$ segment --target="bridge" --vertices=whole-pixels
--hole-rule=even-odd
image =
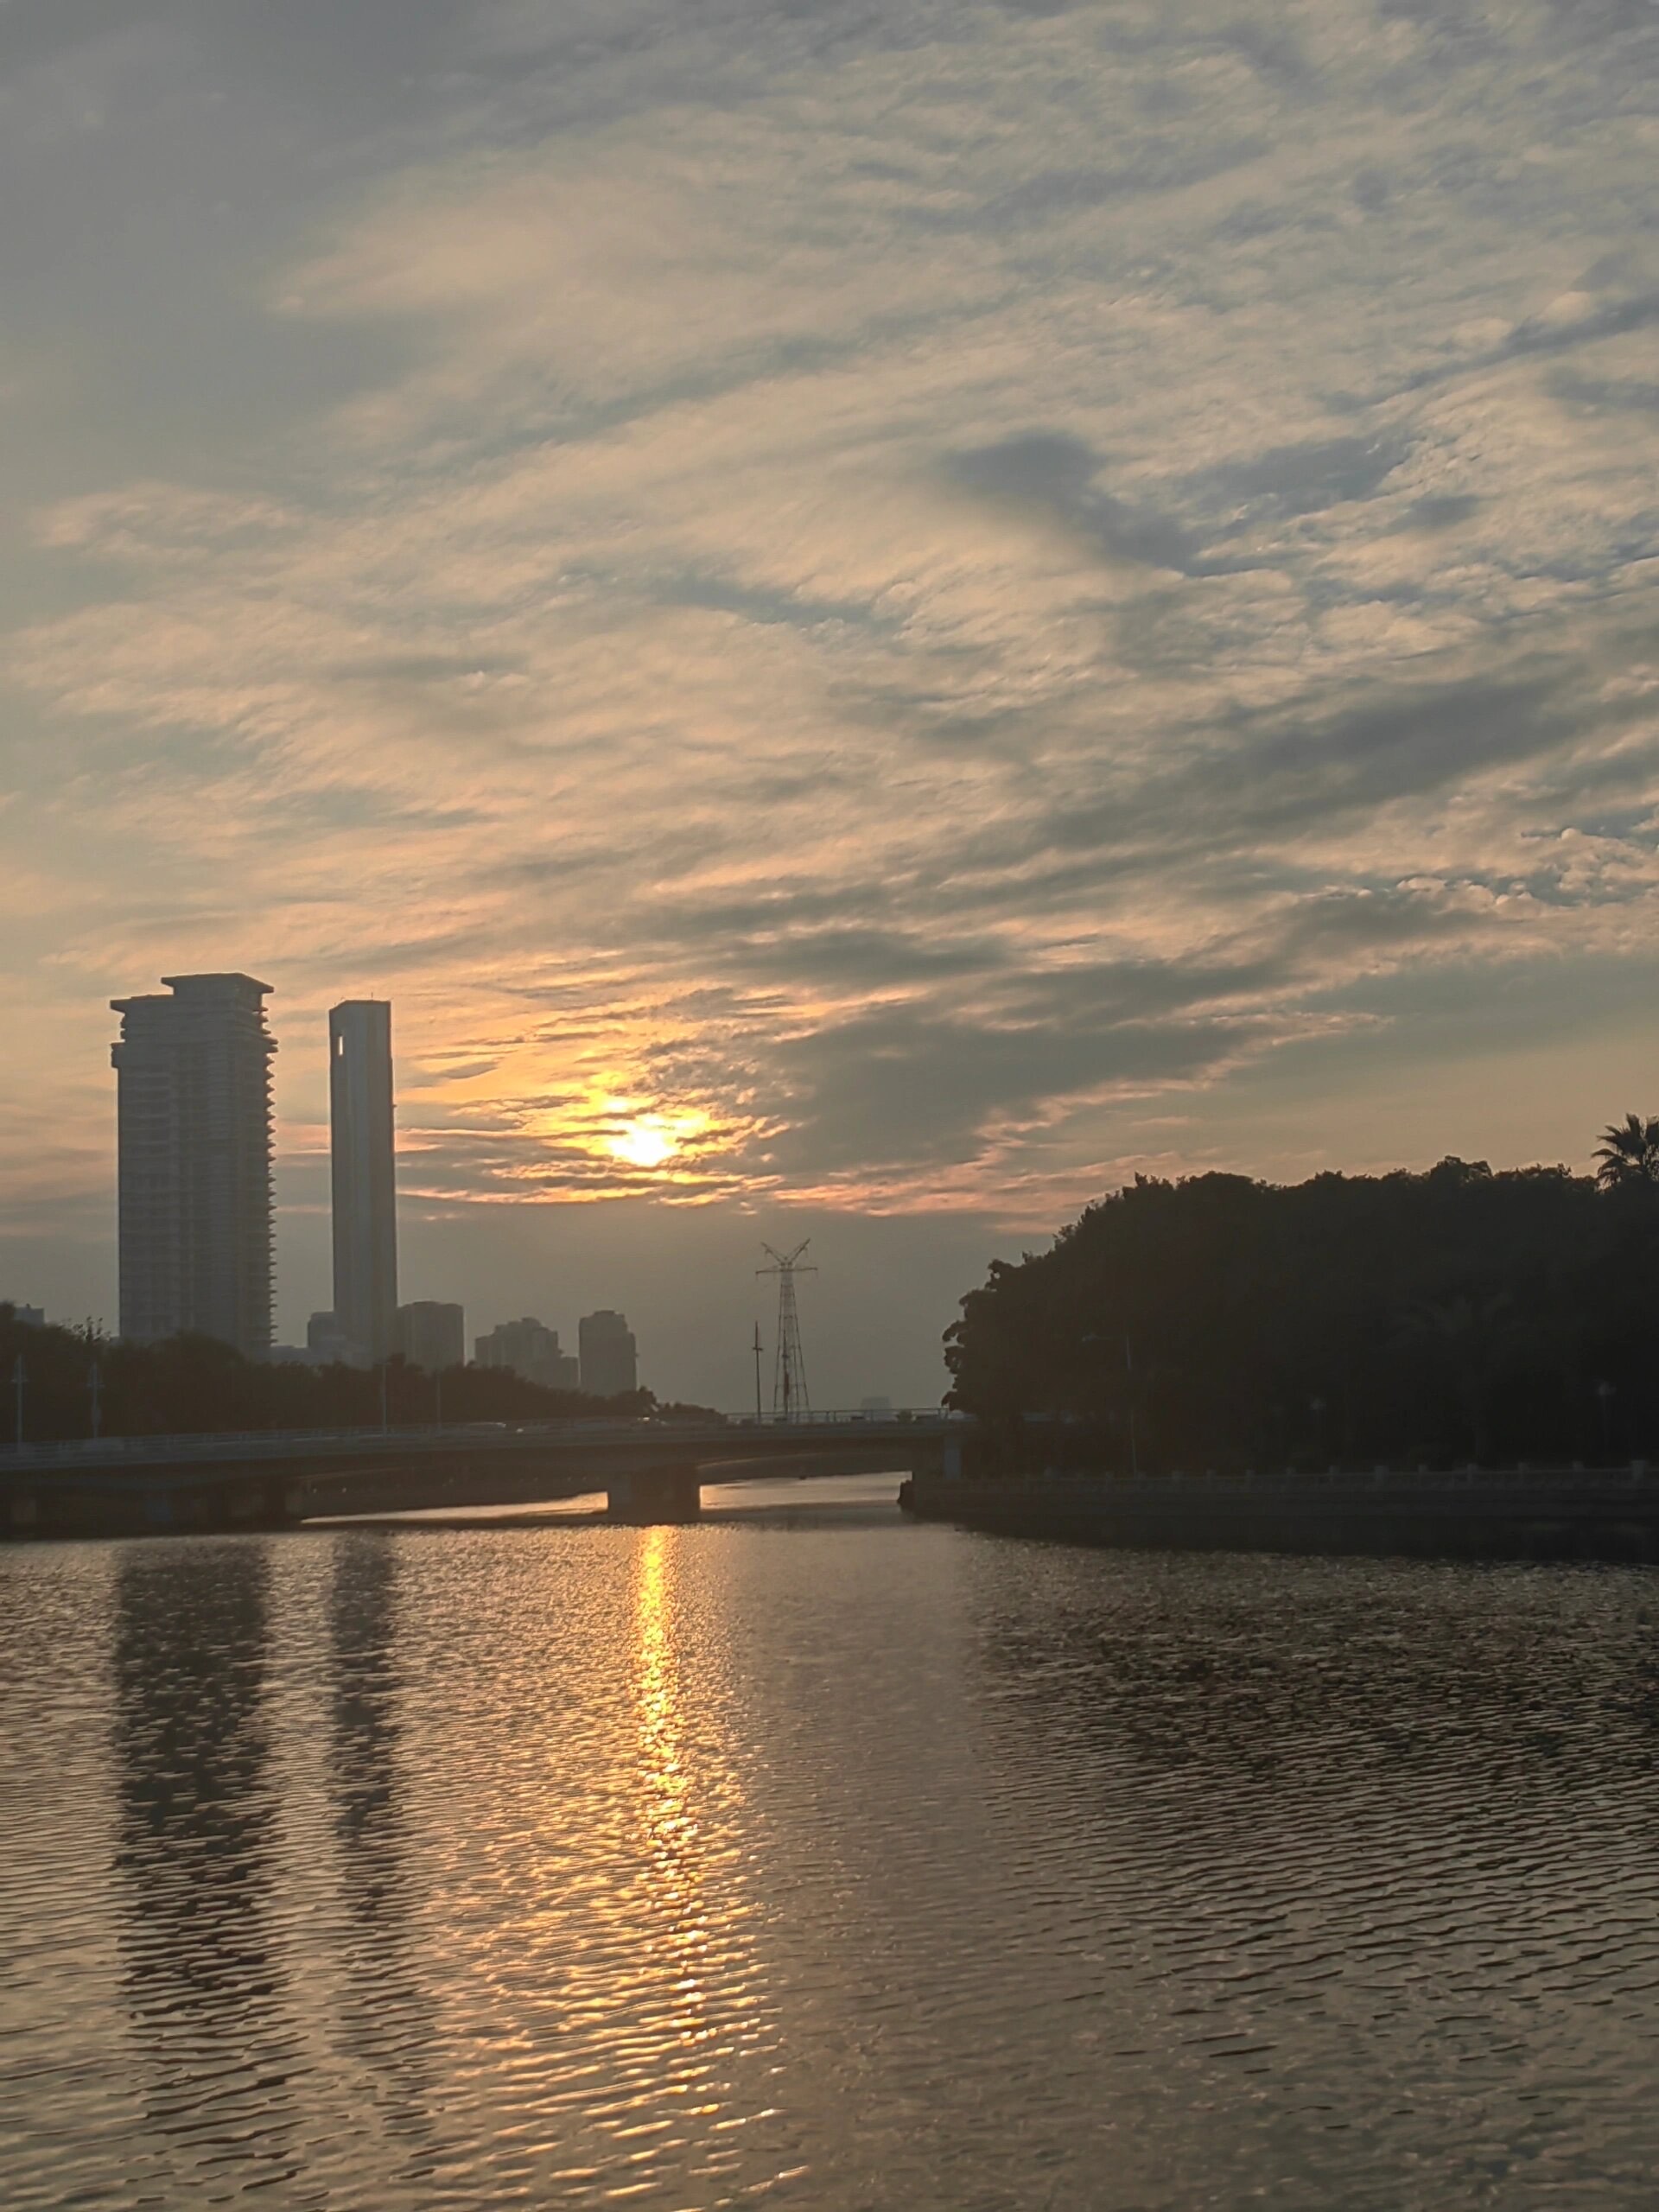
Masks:
[[[791,1473],[923,1472],[938,1462],[950,1421],[931,1408],[896,1414],[832,1413],[787,1422],[753,1418],[692,1424],[645,1418],[81,1440],[0,1451],[0,1540],[283,1528],[321,1518],[534,1503],[603,1491],[611,1519],[639,1522],[696,1519],[703,1484]]]

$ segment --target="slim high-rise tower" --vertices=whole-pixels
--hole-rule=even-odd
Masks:
[[[342,1002],[329,1012],[330,1046],[334,1288],[336,1327],[367,1363],[378,1365],[396,1350],[397,1304],[394,1111],[390,1004],[373,1001]]]
[[[111,1001],[124,1020],[111,1057],[118,1076],[120,1327],[122,1337],[143,1343],[192,1331],[219,1338],[253,1359],[267,1356],[271,1338],[272,1254],[270,1058],[277,1047],[267,1029],[263,1003],[270,986],[240,973],[163,977],[166,992]]]

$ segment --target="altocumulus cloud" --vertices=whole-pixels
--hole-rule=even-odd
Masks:
[[[281,976],[285,1035],[307,1039],[332,996],[379,982],[398,994],[413,1182],[436,1203],[588,1199],[649,1188],[677,1201],[954,1209],[1045,1223],[1185,1130],[1184,1157],[1214,1154],[1230,1084],[1289,1046],[1313,1096],[1323,1047],[1382,1020],[1403,1032],[1446,978],[1630,957],[1654,932],[1655,252],[1659,12],[1647,7],[1114,4],[671,5],[669,0],[106,7],[15,0],[0,12],[9,225],[3,256],[17,334],[0,359],[16,526],[0,548],[9,600],[8,1022],[35,1024],[58,1140],[16,1110],[0,1142],[42,1159],[65,1208],[92,1184],[99,1142],[83,1009],[162,968],[235,961]],[[616,1140],[643,1113],[678,1133],[666,1171],[630,1165]]]

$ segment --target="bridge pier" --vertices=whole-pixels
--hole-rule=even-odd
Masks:
[[[607,1517],[611,1521],[636,1525],[694,1522],[701,1516],[701,1475],[696,1465],[636,1471],[611,1478],[607,1486]]]

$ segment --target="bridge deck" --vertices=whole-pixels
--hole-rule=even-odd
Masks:
[[[53,1471],[147,1469],[275,1462],[291,1465],[346,1457],[422,1456],[464,1449],[475,1453],[532,1453],[550,1449],[593,1451],[642,1444],[669,1450],[719,1440],[736,1457],[746,1457],[782,1438],[792,1447],[802,1443],[855,1446],[874,1438],[906,1440],[919,1428],[937,1432],[947,1425],[936,1409],[877,1416],[836,1411],[799,1422],[739,1417],[721,1421],[671,1422],[649,1417],[508,1423],[492,1422],[374,1428],[241,1432],[67,1440],[0,1450],[0,1478]]]
[[[671,1423],[647,1420],[456,1427],[416,1430],[281,1433],[130,1440],[35,1448],[0,1457],[0,1536],[112,1535],[168,1529],[288,1525],[319,1516],[537,1502],[593,1490],[610,1490],[618,1499],[675,1496],[680,1518],[696,1482],[828,1463],[845,1471],[912,1470],[938,1450],[944,1424],[938,1415],[886,1420],[843,1417],[791,1423]]]

